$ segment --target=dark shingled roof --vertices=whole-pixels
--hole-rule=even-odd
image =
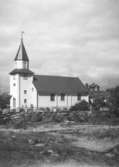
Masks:
[[[18,74],[25,75],[33,75],[34,73],[28,69],[14,69],[14,70],[10,72],[10,75]]]
[[[60,94],[63,93],[69,95],[75,95],[80,94],[82,95],[87,93],[87,91],[85,87],[79,78],[75,77],[71,77],[55,76],[50,76],[38,75],[34,75],[34,78],[33,83],[35,87],[40,95],[56,94]]]
[[[23,39],[21,39],[21,41],[18,51],[14,60],[17,61],[18,60],[29,61],[25,48],[23,43]]]

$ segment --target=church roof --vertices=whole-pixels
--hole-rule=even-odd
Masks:
[[[45,95],[52,94],[59,94],[63,93],[69,95],[86,94],[87,92],[87,90],[79,78],[75,77],[71,77],[55,76],[39,75],[34,75],[34,78],[33,83],[39,94],[43,95],[47,94]]]
[[[33,75],[33,72],[31,70],[27,69],[15,69],[11,71],[10,74],[11,75],[17,74],[26,75]]]
[[[14,60],[16,61],[17,60],[29,61],[29,59],[26,52],[23,41],[22,37],[21,39],[21,43],[20,43],[18,51]]]

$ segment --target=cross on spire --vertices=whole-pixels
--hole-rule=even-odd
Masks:
[[[21,31],[21,40],[23,40],[24,31]]]

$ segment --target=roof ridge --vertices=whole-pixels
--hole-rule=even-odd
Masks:
[[[33,76],[37,76],[41,77],[39,76],[44,77],[52,77],[65,78],[72,78],[79,79],[79,77],[68,76],[56,75],[40,75],[36,74]]]

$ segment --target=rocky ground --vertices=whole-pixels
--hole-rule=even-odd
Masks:
[[[41,167],[55,167],[53,166],[60,167],[58,166],[65,167],[65,166],[69,167],[73,166],[78,167],[119,167],[119,126],[83,125],[74,124],[76,125],[69,124],[71,125],[65,124],[53,124],[49,123],[51,124],[37,125],[34,127],[30,127],[25,130],[15,129],[7,129],[1,126],[0,133],[0,167]]]

